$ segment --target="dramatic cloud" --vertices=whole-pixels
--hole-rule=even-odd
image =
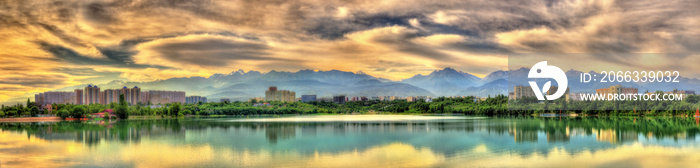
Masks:
[[[124,0],[71,0],[37,1],[8,0],[0,4],[0,89],[0,101],[41,91],[45,91],[82,83],[102,83],[117,79],[132,81],[148,81],[178,77],[207,76],[239,69],[265,71],[273,70],[292,71],[307,69],[362,71],[371,75],[396,80],[404,79],[419,73],[426,74],[434,70],[449,67],[482,76],[494,71],[508,69],[508,56],[512,53],[687,53],[676,57],[660,54],[656,57],[634,58],[641,66],[664,69],[674,65],[657,60],[673,59],[678,61],[675,66],[690,76],[700,76],[694,66],[700,46],[700,12],[700,3],[695,0],[654,1],[568,0],[481,1],[461,0],[434,1],[430,0],[349,0],[252,1],[234,0],[206,1],[184,0],[175,1],[163,0],[138,1]],[[630,66],[631,56],[590,54],[584,57],[610,65]]]
[[[198,66],[198,68],[204,68],[212,66],[217,67],[225,67],[234,62],[240,60],[274,60],[267,56],[267,51],[268,47],[266,44],[241,38],[221,36],[203,35],[188,35],[190,36],[159,39],[139,45],[136,49],[141,52],[133,58],[137,63],[150,64],[155,64],[174,67],[181,67],[191,65]]]

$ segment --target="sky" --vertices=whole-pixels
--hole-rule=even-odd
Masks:
[[[253,0],[230,1],[224,0],[80,0],[50,1],[2,0],[0,6],[0,101],[28,93],[45,91],[86,83],[104,83],[114,80],[144,82],[177,77],[208,76],[218,73],[226,74],[239,69],[267,72],[271,70],[296,72],[300,69],[358,71],[377,77],[398,80],[448,67],[483,77],[494,71],[509,69],[509,54],[516,53],[676,53],[673,57],[660,54],[646,57],[617,55],[590,55],[579,59],[632,67],[637,64],[625,64],[632,59],[648,67],[676,68],[687,71],[683,75],[698,77],[700,58],[700,21],[700,0],[650,1],[618,1],[552,0],[540,1],[518,0],[511,1],[455,0]]]

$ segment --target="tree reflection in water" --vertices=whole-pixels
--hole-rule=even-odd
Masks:
[[[425,146],[448,155],[456,153],[460,150],[473,148],[475,144],[462,142],[453,139],[468,135],[481,138],[487,146],[512,146],[516,149],[508,149],[525,155],[534,152],[547,152],[558,144],[573,152],[611,147],[613,145],[639,141],[639,137],[656,140],[669,139],[674,141],[683,140],[687,142],[694,141],[700,129],[697,118],[663,117],[572,117],[552,118],[530,117],[497,117],[481,120],[437,120],[415,121],[354,121],[332,122],[226,122],[226,120],[180,119],[120,121],[106,124],[87,122],[21,123],[0,123],[0,130],[15,132],[26,132],[28,137],[32,136],[49,141],[56,140],[71,140],[91,146],[97,145],[103,141],[139,144],[143,138],[157,139],[161,138],[183,143],[197,141],[206,141],[207,131],[219,130],[216,134],[223,137],[222,142],[207,142],[215,145],[240,147],[240,148],[270,145],[301,138],[298,142],[289,143],[311,143],[310,149],[298,149],[302,152],[310,153],[320,150],[334,151],[352,149],[366,149],[378,144],[394,142],[405,142],[420,146]],[[566,145],[576,136],[593,138],[600,143],[583,145]],[[262,144],[251,138],[263,133],[268,144]],[[490,136],[505,136],[510,136],[510,143],[501,139],[489,140]],[[552,144],[543,148],[535,145],[517,145],[521,144],[535,144],[541,141]],[[319,141],[337,141],[329,144]],[[232,130],[245,133],[231,133]],[[189,133],[191,138],[186,142]],[[195,138],[200,135],[206,137]],[[425,137],[434,137],[426,140]]]

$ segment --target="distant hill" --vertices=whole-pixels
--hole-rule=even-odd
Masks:
[[[482,79],[468,73],[456,70],[448,67],[442,70],[436,70],[429,74],[425,76],[419,74],[407,79],[401,81],[401,82],[409,84],[423,88],[437,95],[448,96],[454,96],[458,92],[467,88],[475,86],[480,86],[478,82]]]
[[[271,86],[276,86],[281,90],[290,90],[296,92],[297,97],[306,94],[315,94],[319,97],[331,97],[335,95],[346,95],[347,97],[360,96],[474,96],[484,97],[512,92],[513,87],[519,85],[529,86],[527,75],[530,69],[524,68],[493,72],[483,78],[450,68],[436,70],[427,75],[417,75],[397,82],[371,76],[360,71],[356,72],[349,72],[334,70],[327,71],[301,70],[296,72],[272,71],[266,73],[255,71],[247,71],[239,70],[226,74],[217,74],[207,77],[174,78],[147,82],[126,82],[117,80],[102,84],[96,84],[102,89],[116,89],[125,86],[130,87],[137,86],[145,90],[174,90],[185,91],[188,96],[194,95],[205,96],[211,101],[217,101],[222,98],[227,98],[233,100],[245,100],[255,97],[264,97],[264,92]],[[582,71],[568,70],[565,75],[569,78],[570,93],[587,92],[592,93],[597,89],[619,84],[628,87],[637,87],[640,92],[661,90],[668,91],[675,89],[700,91],[700,79],[679,77],[680,83],[604,83],[596,82],[584,84],[579,82],[579,75]],[[24,96],[18,97],[2,103],[8,105],[26,102],[26,98],[34,98],[33,93],[29,93]],[[83,88],[89,84],[83,84],[57,89],[53,91],[70,91]],[[602,75],[592,71],[588,73],[600,76]],[[559,86],[553,82],[552,86]]]
[[[482,85],[478,87],[471,87],[461,91],[456,94],[459,95],[467,95],[481,97],[485,97],[490,96],[492,97],[500,94],[505,95],[509,94],[508,93],[508,87],[509,85],[507,80],[502,78],[501,78]]]

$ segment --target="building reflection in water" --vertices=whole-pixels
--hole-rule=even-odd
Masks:
[[[124,143],[133,143],[138,144],[144,136],[152,138],[164,137],[185,140],[185,128],[181,126],[173,126],[174,122],[163,122],[153,121],[149,122],[141,121],[132,123],[122,122],[114,122],[110,124],[101,124],[86,122],[68,122],[46,123],[0,123],[0,127],[3,131],[7,130],[12,131],[26,131],[28,136],[34,136],[41,139],[48,140],[62,140],[75,141],[90,146],[98,145],[101,141],[116,141]]]
[[[622,131],[610,129],[605,129],[603,130],[594,130],[595,136],[596,136],[596,140],[602,142],[608,142],[612,144],[617,144],[625,142],[633,142],[638,141],[639,134],[635,132],[627,131]]]
[[[509,134],[514,137],[514,141],[519,143],[526,142],[537,142],[538,140],[538,132],[537,130],[529,129],[525,129],[521,127],[513,126],[510,128],[509,129]]]
[[[266,123],[264,128],[266,137],[271,144],[275,144],[280,140],[291,139],[295,137],[296,133],[296,127],[292,125],[289,125],[277,123]]]
[[[547,142],[553,143],[558,142],[569,142],[570,138],[567,130],[563,129],[555,129],[547,131],[546,130]]]

